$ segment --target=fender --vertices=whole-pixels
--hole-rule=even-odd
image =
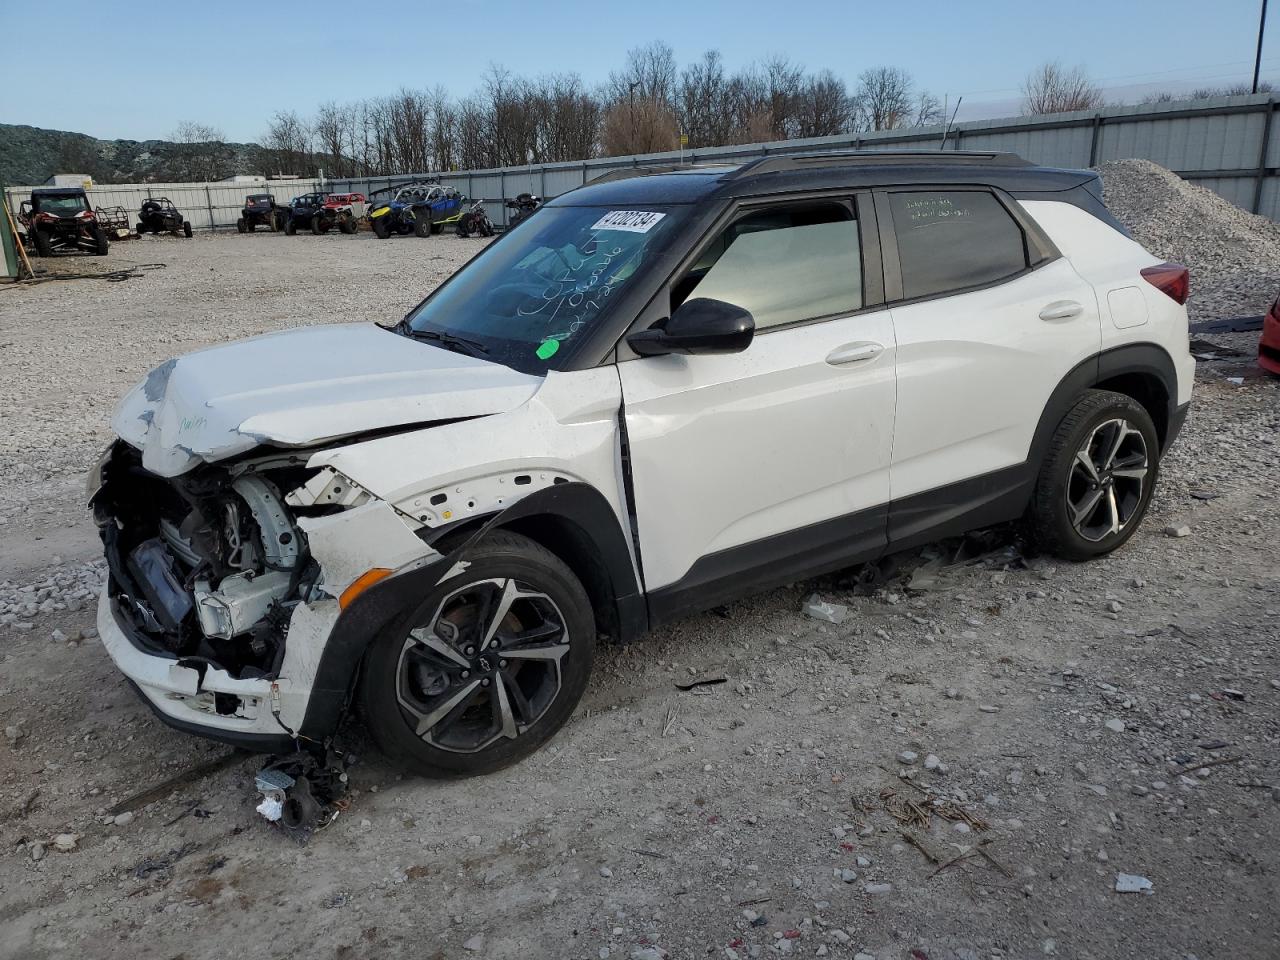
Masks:
[[[488,518],[465,540],[431,562],[383,580],[361,593],[339,616],[322,653],[300,735],[322,743],[335,733],[347,710],[359,667],[366,650],[383,632],[401,630],[428,611],[429,600],[425,599],[487,532],[536,516],[553,516],[569,522],[587,536],[598,551],[613,594],[620,633],[624,640],[647,630],[643,601],[624,533],[611,506],[600,492],[587,483],[568,481],[534,492]]]
[[[1027,463],[1036,474],[1055,430],[1083,392],[1111,379],[1128,374],[1153,375],[1163,386],[1169,402],[1163,416],[1167,429],[1163,447],[1167,449],[1180,422],[1177,406],[1177,374],[1172,358],[1164,348],[1152,343],[1139,343],[1120,346],[1100,353],[1082,362],[1066,375],[1050,396],[1039,421],[1028,453]]]

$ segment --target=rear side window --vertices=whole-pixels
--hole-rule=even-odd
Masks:
[[[843,203],[820,202],[782,205],[753,212],[734,222],[706,248],[698,262],[674,287],[672,309],[690,297],[709,297],[734,304],[752,312],[757,330],[856,311],[863,305],[861,258],[858,225],[850,209]]]
[[[910,299],[947,293],[1004,279],[1025,270],[1029,264],[1025,234],[1019,225],[993,194],[984,191],[935,191],[926,192],[895,192],[888,194],[901,267],[904,298]]]

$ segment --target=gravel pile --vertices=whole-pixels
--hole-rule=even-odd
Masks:
[[[1144,159],[1126,159],[1100,164],[1106,205],[1153,255],[1187,265],[1191,271],[1193,294],[1188,307],[1193,320],[1251,316],[1263,313],[1280,291],[1280,225],[1246,211],[1209,190],[1186,181],[1160,165]]]
[[[35,617],[62,611],[77,612],[91,607],[99,593],[106,574],[105,560],[98,560],[93,562],[56,566],[40,579],[24,583],[7,580],[0,583],[0,625],[6,625],[20,631],[33,629]],[[58,564],[61,558],[53,557],[54,564]]]

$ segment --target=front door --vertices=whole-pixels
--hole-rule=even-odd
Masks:
[[[878,553],[884,546],[895,404],[895,341],[889,311],[868,301],[880,302],[878,246],[873,247],[873,283],[864,284],[866,245],[877,245],[874,224],[860,224],[852,197],[743,205],[663,294],[672,309],[691,296],[720,299],[750,310],[757,330],[750,347],[738,354],[643,357],[620,361],[627,447],[639,533],[640,558],[655,623],[710,606],[750,588],[811,574]]]

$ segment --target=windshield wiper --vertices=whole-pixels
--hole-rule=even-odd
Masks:
[[[489,353],[488,348],[479,342],[434,330],[415,330],[404,320],[395,329],[403,335],[415,339],[436,343],[446,349],[472,356]]]

